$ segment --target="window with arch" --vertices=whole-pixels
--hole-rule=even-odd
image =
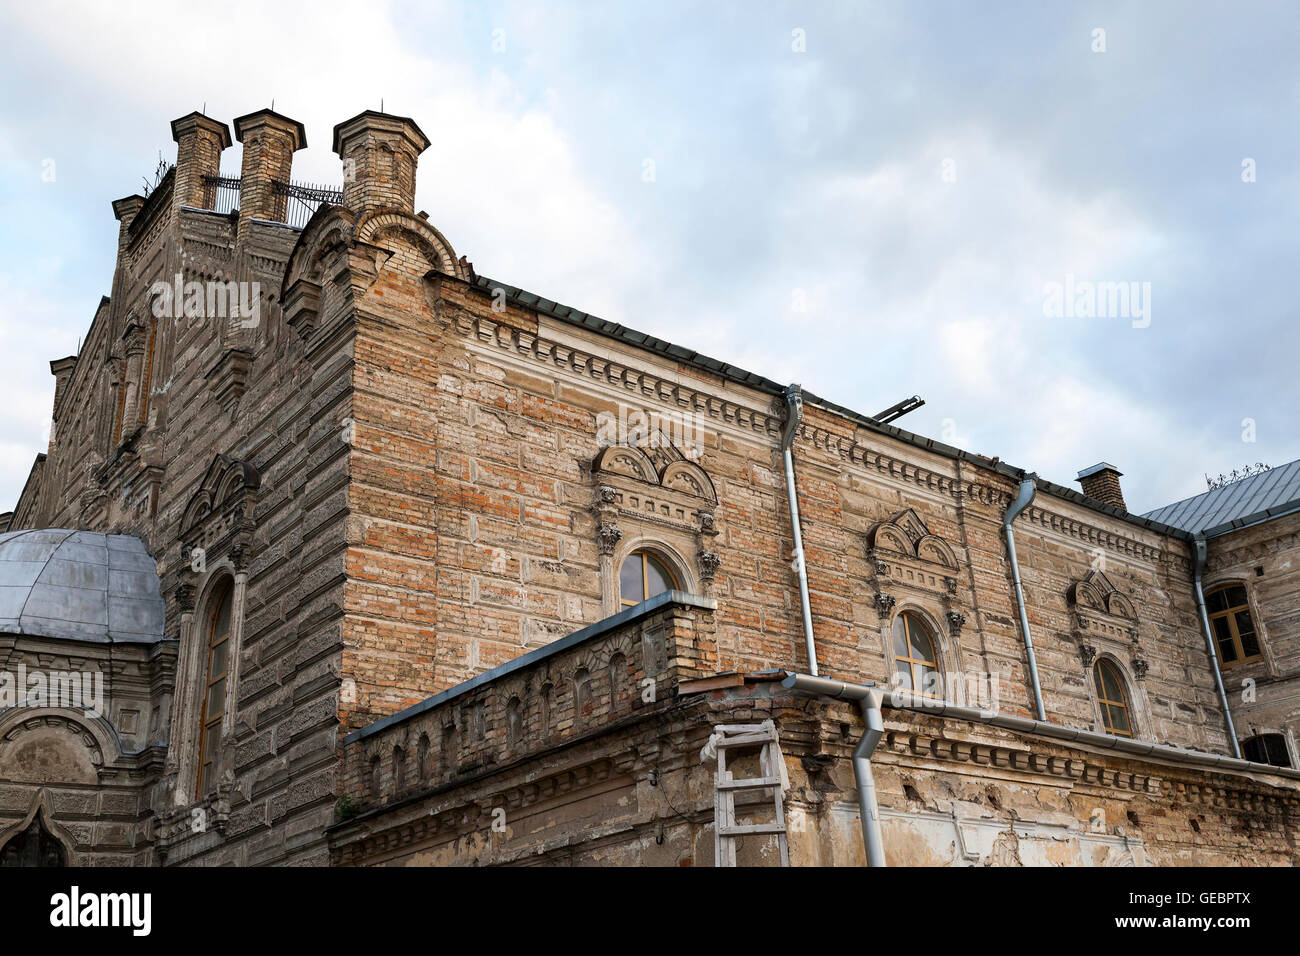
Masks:
[[[1103,725],[1105,732],[1116,736],[1133,737],[1130,706],[1124,680],[1117,667],[1111,662],[1103,658],[1096,661],[1094,665],[1094,676]]]
[[[1251,616],[1245,587],[1240,585],[1229,585],[1213,591],[1205,597],[1211,627],[1214,634],[1220,657],[1224,664],[1248,661],[1259,658],[1261,651]]]
[[[893,627],[893,643],[896,675],[902,688],[927,696],[938,697],[941,692],[937,655],[934,640],[930,630],[918,616],[906,611],[895,616]]]
[[[639,549],[632,552],[624,559],[619,576],[620,602],[623,607],[635,606],[662,592],[677,589],[679,585],[676,577],[663,560],[647,549]]]
[[[1290,767],[1291,763],[1284,737],[1280,734],[1261,734],[1242,741],[1242,754],[1244,759],[1255,762],[1281,767]]]
[[[205,675],[203,700],[200,715],[197,796],[206,796],[215,785],[222,724],[228,696],[231,690],[227,685],[234,587],[232,581],[226,581],[216,595],[206,621],[205,640]]]

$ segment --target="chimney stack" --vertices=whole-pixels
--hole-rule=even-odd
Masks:
[[[215,192],[204,183],[204,176],[219,176],[221,152],[232,144],[227,125],[196,111],[171,122],[173,137],[178,146],[173,195],[174,204],[209,209],[214,206]]]
[[[286,221],[287,195],[276,191],[276,183],[289,184],[293,153],[307,146],[304,127],[301,123],[266,108],[234,119],[235,137],[243,146],[240,193],[238,238],[245,238],[251,218],[282,222]]]
[[[113,201],[112,206],[115,217],[119,222],[119,241],[118,258],[120,259],[130,240],[130,227],[146,200],[137,194]]]
[[[366,111],[334,127],[333,148],[344,163],[343,205],[360,217],[382,208],[413,214],[417,162],[420,155],[431,143],[412,119],[371,111]]]
[[[1128,510],[1123,497],[1119,479],[1123,475],[1114,465],[1102,462],[1078,472],[1077,479],[1081,485],[1083,494],[1090,498],[1116,507],[1124,511]]]
[[[73,355],[58,359],[50,362],[51,373],[56,377],[56,383],[54,399],[52,404],[54,412],[54,416],[57,420],[60,401],[78,361],[78,356]]]

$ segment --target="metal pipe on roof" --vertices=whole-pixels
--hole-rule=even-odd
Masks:
[[[1013,578],[1015,596],[1027,658],[1035,709],[1038,720],[1045,721],[1046,717],[1040,684],[1034,648],[1028,620],[1022,582],[1015,547],[1014,536],[1011,525],[1013,520],[1030,505],[1036,494],[1036,474],[1030,474],[1021,480],[1017,497],[1009,507],[1004,516],[1003,524]]]
[[[800,519],[792,453],[792,446],[802,419],[803,392],[798,384],[792,384],[785,391],[787,414],[781,441],[794,548],[793,564],[798,578],[804,635],[810,671],[814,677],[818,674],[805,556],[802,539]]]
[[[1223,712],[1227,734],[1233,756],[1239,760],[1242,756],[1222,678],[1215,641],[1209,622],[1202,585],[1202,575],[1207,555],[1206,539],[1203,533],[1197,533],[1194,537],[1193,544],[1195,557],[1194,564],[1194,594],[1216,688]]]
[[[782,682],[785,687],[832,698],[857,701],[864,720],[864,734],[854,750],[852,757],[866,860],[869,867],[886,867],[877,793],[870,759],[884,732],[879,696],[871,687],[824,679],[819,677],[785,672],[787,676]]]

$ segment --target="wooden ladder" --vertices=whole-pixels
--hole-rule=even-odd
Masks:
[[[715,838],[715,865],[722,867],[736,867],[736,838],[747,835],[773,834],[777,836],[781,866],[789,867],[789,852],[783,802],[783,788],[777,732],[771,719],[758,724],[719,725],[715,727],[717,759],[714,806]],[[736,792],[747,790],[770,790],[773,795],[775,817],[773,823],[736,824]],[[760,748],[760,777],[735,778],[728,768],[728,751]]]

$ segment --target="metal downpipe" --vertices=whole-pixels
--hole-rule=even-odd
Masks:
[[[781,684],[787,688],[834,699],[852,700],[858,703],[864,720],[864,734],[854,750],[852,757],[866,861],[869,867],[886,867],[877,793],[870,759],[883,734],[883,721],[878,693],[869,687],[815,676],[787,672]]]
[[[1015,548],[1014,536],[1011,525],[1013,520],[1030,505],[1036,495],[1036,475],[1032,474],[1021,480],[1017,497],[1009,507],[1004,516],[1003,524],[1012,572],[1016,602],[1027,658],[1036,715],[1038,720],[1046,722],[1046,718],[1033,643],[1028,620],[1020,571]]]
[[[1207,555],[1207,547],[1204,535],[1197,533],[1193,540],[1195,557],[1194,566],[1194,592],[1197,604],[1198,613],[1206,643],[1206,647],[1218,695],[1220,700],[1232,755],[1238,759],[1242,758],[1241,752],[1222,679],[1219,661],[1212,631],[1210,627],[1203,592],[1202,575]]]
[[[792,453],[792,446],[802,419],[802,394],[800,385],[792,384],[785,391],[787,415],[781,441],[794,548],[794,567],[798,578],[804,635],[810,672],[815,677],[818,673],[818,669],[812,622],[805,555],[803,546]]]

